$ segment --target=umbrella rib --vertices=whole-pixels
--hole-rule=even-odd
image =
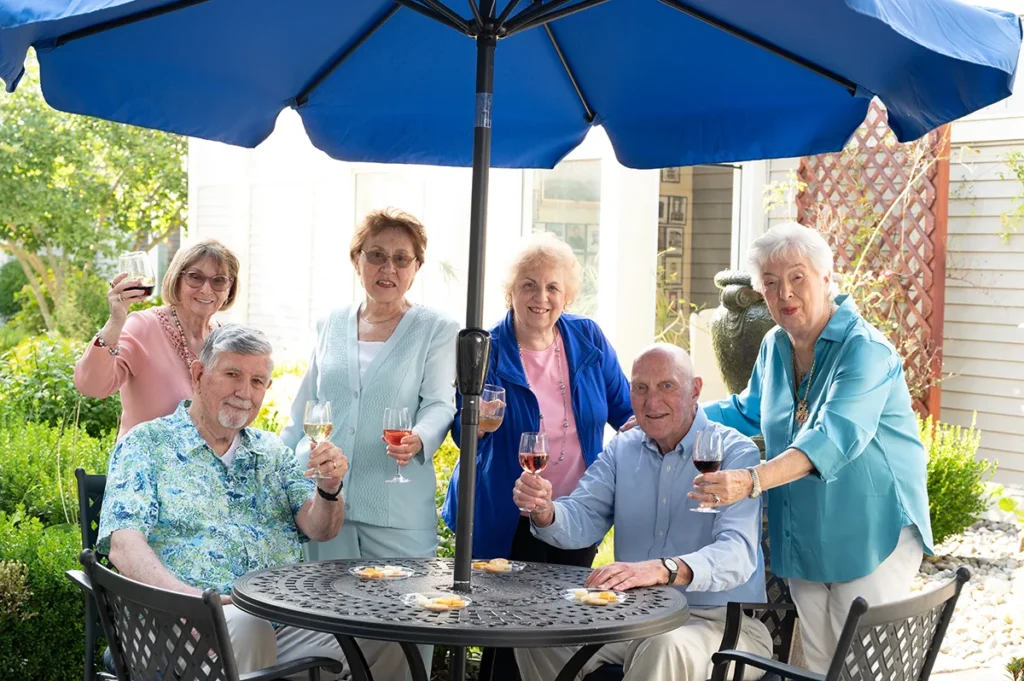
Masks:
[[[179,0],[179,1],[156,7],[140,12],[128,15],[77,30],[57,37],[54,43],[54,47],[59,47],[70,42],[159,16],[184,9],[207,2],[209,0]]]
[[[596,117],[584,94],[555,37],[550,25],[546,24],[544,26],[546,32],[565,71],[568,76],[583,107],[585,112],[585,118],[588,124],[592,124]]]
[[[509,0],[505,8],[499,16],[496,22],[496,24],[499,28],[503,26],[508,17],[514,10],[521,0]]]
[[[482,32],[484,24],[481,14],[476,4],[475,0],[468,0],[469,5],[475,21],[478,32]]]
[[[513,20],[505,37],[513,35],[522,31],[528,30],[537,26],[544,25],[556,20],[588,9],[601,4],[609,0],[583,0],[583,1],[568,7],[542,14],[524,22],[522,20],[522,14]],[[551,3],[547,6],[550,7],[554,4],[563,4],[563,0],[556,0],[556,3]]]
[[[856,83],[826,68],[812,62],[742,29],[731,25],[701,10],[686,5],[680,0],[658,0],[664,4],[731,35],[763,49],[797,65],[813,72],[843,87],[852,95],[856,94],[858,87]]]
[[[551,9],[555,9],[571,0],[552,0],[546,4],[541,0],[533,0],[533,4],[529,7],[525,9],[513,18],[508,27],[509,31],[515,30],[521,25],[525,23],[530,22],[540,15]],[[509,3],[513,5],[518,3]]]
[[[421,2],[436,13],[432,18],[439,21],[442,16],[452,23],[445,24],[469,36],[473,34],[471,23],[437,0],[418,0]],[[412,4],[420,4],[411,0],[394,0],[413,9]]]
[[[305,86],[295,98],[295,107],[297,108],[305,105],[314,91],[332,75],[334,71],[364,44],[401,8],[401,4],[394,4],[365,32],[350,46],[328,64],[320,69],[314,79]]]

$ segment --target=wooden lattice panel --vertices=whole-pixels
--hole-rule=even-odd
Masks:
[[[853,291],[866,318],[878,325],[904,357],[904,367],[918,413],[939,415],[939,390],[936,380],[940,374],[944,296],[946,225],[948,202],[948,133],[944,127],[913,143],[899,144],[888,126],[885,108],[876,101],[872,104],[867,117],[842,152],[801,158],[798,180],[806,185],[797,198],[799,222],[820,228],[836,252],[836,267],[843,293]]]

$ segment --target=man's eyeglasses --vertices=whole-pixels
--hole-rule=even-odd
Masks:
[[[216,275],[212,277],[208,277],[201,272],[193,270],[190,270],[184,274],[184,280],[191,288],[198,289],[202,287],[208,280],[213,290],[218,292],[222,292],[226,290],[231,286],[233,279],[225,275]]]
[[[410,267],[416,261],[416,257],[403,252],[399,252],[389,256],[386,252],[379,250],[364,251],[360,251],[366,258],[369,263],[375,266],[383,266],[390,259],[396,268],[403,269]]]

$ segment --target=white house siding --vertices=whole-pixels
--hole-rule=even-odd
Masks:
[[[693,170],[691,296],[691,303],[702,309],[718,307],[720,293],[713,283],[714,275],[730,266],[733,211],[733,168],[726,166],[695,166]]]

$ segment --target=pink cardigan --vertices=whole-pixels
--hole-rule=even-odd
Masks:
[[[104,398],[120,391],[123,410],[118,439],[137,424],[171,414],[182,400],[192,398],[191,378],[181,354],[180,343],[176,345],[170,339],[179,334],[167,315],[166,308],[161,307],[130,313],[119,338],[120,355],[112,356],[107,349],[92,342],[76,364],[74,378],[76,387],[84,395],[96,398]]]

